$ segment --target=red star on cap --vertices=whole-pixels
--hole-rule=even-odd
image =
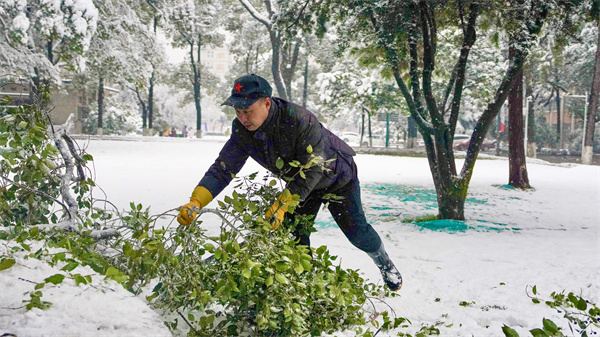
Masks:
[[[241,92],[241,88],[243,88],[243,86],[239,83],[237,83],[234,89],[238,92]]]

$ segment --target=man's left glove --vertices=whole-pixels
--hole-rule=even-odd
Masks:
[[[194,190],[190,199],[190,202],[182,206],[179,214],[176,220],[182,225],[189,225],[195,219],[198,214],[198,212],[193,211],[190,209],[194,206],[200,209],[207,205],[213,198],[212,194],[209,190],[202,186],[197,186]]]
[[[271,221],[272,226],[270,230],[276,230],[280,226],[283,221],[286,212],[290,212],[289,211],[290,206],[294,203],[291,192],[289,190],[285,189],[281,195],[277,199],[275,203],[269,208],[265,214],[265,220],[268,221],[273,217]]]

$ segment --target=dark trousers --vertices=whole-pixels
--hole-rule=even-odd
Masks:
[[[327,207],[339,227],[351,243],[358,248],[368,253],[377,251],[381,245],[381,240],[378,234],[367,221],[362,206],[360,192],[360,186],[356,171],[356,167],[354,167],[353,178],[346,184],[340,188],[334,191],[313,191],[295,210],[294,214],[305,215],[313,215],[312,222],[316,216],[324,202],[328,203]],[[300,245],[305,245],[310,246],[309,232],[299,227],[295,233]],[[334,194],[337,198],[323,199],[328,194]],[[290,215],[290,220],[294,220],[294,215]]]

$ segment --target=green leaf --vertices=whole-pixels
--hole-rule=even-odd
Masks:
[[[288,278],[281,274],[275,274],[275,278],[279,283],[286,284],[288,283]]]
[[[280,271],[285,271],[289,268],[289,264],[285,261],[281,260],[280,261],[276,261],[274,264],[277,270]]]
[[[585,311],[587,309],[587,305],[586,301],[582,298],[579,298],[579,300],[576,307],[578,307],[576,308],[582,311]]]
[[[83,284],[85,284],[84,285],[88,283],[85,278],[81,275],[80,274],[76,274],[75,276],[74,274],[74,280],[75,278],[76,285]]]
[[[284,163],[283,159],[279,157],[276,161],[276,165],[277,169],[281,170],[283,168],[284,164]]]
[[[242,272],[242,276],[248,279],[251,277],[251,273],[250,269],[244,269]]]
[[[287,189],[286,188],[283,192],[283,195],[284,199],[290,199],[292,197],[291,192]]]
[[[80,264],[77,262],[73,262],[68,264],[62,268],[60,269],[69,272],[75,269]]]
[[[15,260],[11,258],[5,258],[7,259],[2,259],[0,263],[0,271],[5,270],[11,267],[15,264]]]
[[[313,151],[313,149],[311,145],[308,145],[306,149],[308,153],[312,153]]]
[[[545,331],[551,335],[554,335],[558,333],[559,331],[559,329],[554,322],[548,319],[544,318],[543,320],[543,324],[544,330]]]
[[[56,285],[62,283],[65,277],[65,275],[61,274],[55,274],[45,279],[44,281],[48,283],[52,283]]]
[[[118,276],[122,275],[122,272],[112,266],[107,269],[106,274],[107,277]]]
[[[537,290],[536,286],[533,286],[532,291],[534,295],[537,295]]]
[[[39,283],[33,288],[36,290],[38,290],[44,287],[45,285],[45,283]]]
[[[267,287],[273,284],[273,277],[271,276],[269,276],[266,281],[265,284]]]
[[[549,337],[549,335],[544,331],[540,329],[534,329],[529,331],[534,337]]]
[[[304,270],[310,270],[308,271],[312,270],[312,265],[310,261],[308,260],[301,260],[302,268],[303,266]]]
[[[505,336],[508,337],[520,337],[518,333],[516,331],[509,327],[505,325],[502,328],[502,330]]]

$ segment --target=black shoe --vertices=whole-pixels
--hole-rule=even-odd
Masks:
[[[393,263],[386,252],[384,247],[382,243],[379,249],[375,252],[367,253],[373,260],[381,272],[384,282],[389,289],[394,292],[400,290],[402,286],[403,282],[402,276]]]

